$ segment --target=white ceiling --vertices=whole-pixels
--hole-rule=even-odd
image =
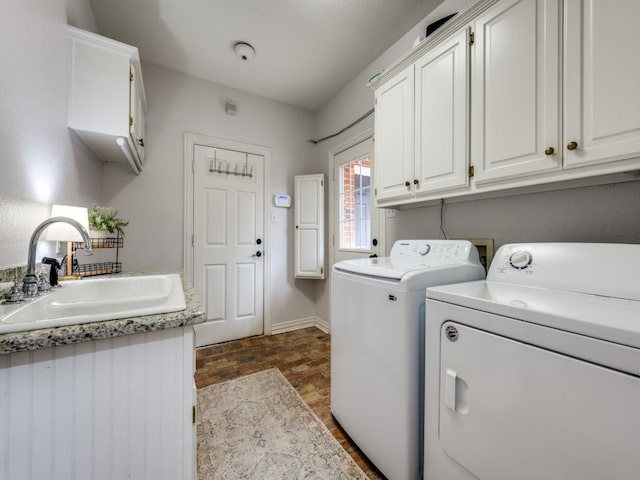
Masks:
[[[139,47],[141,60],[314,111],[320,107],[361,71],[434,9],[443,0],[107,0],[90,0],[99,30],[102,35]],[[239,40],[254,45],[257,54],[252,60],[244,62],[234,55],[232,47]]]

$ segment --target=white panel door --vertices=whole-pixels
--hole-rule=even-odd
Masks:
[[[333,204],[333,262],[370,256],[385,255],[381,248],[380,225],[383,220],[384,210],[376,207],[371,190],[371,185],[375,183],[375,178],[377,174],[377,164],[373,154],[374,145],[373,138],[369,137],[334,155],[333,174],[334,181]]]
[[[264,247],[263,190],[264,160],[262,156],[218,148],[196,145],[194,151],[194,269],[194,287],[206,311],[207,319],[205,323],[195,326],[197,347],[263,333],[263,259]]]
[[[375,94],[375,136],[376,180],[376,200],[382,200],[413,195],[413,149],[414,95],[414,66],[411,65],[377,90]]]
[[[295,239],[295,278],[324,278],[324,174],[313,174],[294,176],[294,205]]]
[[[480,480],[571,480],[635,479],[640,471],[640,417],[637,412],[640,401],[640,379],[634,376],[513,340],[454,323],[445,323],[440,334],[441,353],[440,372],[440,443],[449,456]],[[446,331],[449,326],[456,327],[458,335],[455,341],[448,340]]]
[[[566,39],[564,56],[565,74],[565,86],[564,109],[565,114],[564,137],[564,163],[566,167],[576,167],[640,156],[640,55],[638,51],[637,33],[640,16],[640,2],[636,0],[623,0],[612,2],[592,0],[566,0],[565,5]]]
[[[469,131],[469,94],[468,29],[464,29],[423,56],[415,65],[416,87],[415,176],[420,182],[416,185],[415,194],[448,190],[468,185]]]
[[[561,169],[560,93],[559,48],[559,0],[503,0],[479,17],[475,23],[474,66],[472,70],[472,123],[473,127],[471,161],[475,168],[475,181],[479,183]]]

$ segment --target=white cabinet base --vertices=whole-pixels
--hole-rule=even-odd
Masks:
[[[193,389],[194,357],[193,327],[188,326],[71,345],[0,356],[0,478],[27,480],[109,479],[188,480],[195,479],[193,409],[195,398]]]

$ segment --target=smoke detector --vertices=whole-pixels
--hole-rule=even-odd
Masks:
[[[245,61],[249,60],[253,58],[255,54],[255,49],[249,44],[245,42],[236,42],[233,47],[235,53],[241,60]]]

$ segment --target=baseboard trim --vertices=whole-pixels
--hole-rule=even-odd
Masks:
[[[272,324],[271,329],[271,334],[278,334],[311,327],[315,327],[326,333],[329,333],[330,329],[329,323],[318,317],[312,316],[314,317],[309,317]]]
[[[325,320],[318,317],[314,317],[316,318],[316,322],[315,326],[319,329],[325,333],[329,334],[330,332],[330,324]]]

